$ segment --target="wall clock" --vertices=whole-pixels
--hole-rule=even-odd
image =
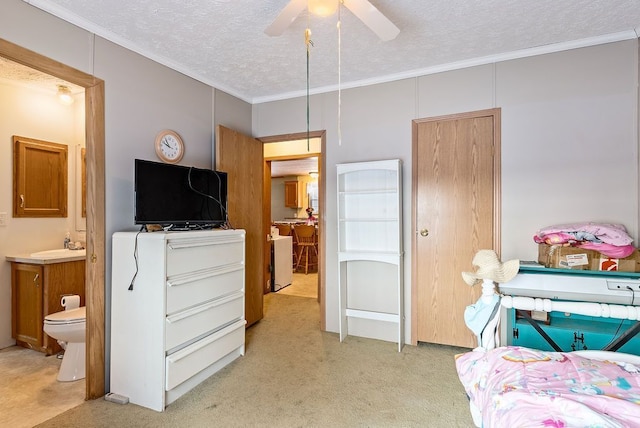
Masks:
[[[163,162],[170,163],[178,163],[183,157],[185,149],[183,140],[177,133],[171,130],[163,130],[158,133],[155,140],[155,150],[157,155]]]

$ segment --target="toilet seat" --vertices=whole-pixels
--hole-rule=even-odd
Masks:
[[[62,311],[47,315],[45,318],[44,323],[50,325],[58,325],[65,324],[63,325],[77,324],[86,322],[86,307],[85,306],[74,309]]]

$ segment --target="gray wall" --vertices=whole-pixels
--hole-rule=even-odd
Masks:
[[[286,179],[281,177],[279,178],[272,178],[271,183],[271,221],[282,220],[287,217],[292,217],[294,210],[290,208],[285,207],[284,203],[285,199],[284,183]]]
[[[219,112],[228,125],[249,133],[251,126],[251,106],[210,87],[52,16],[19,0],[3,0],[0,15],[0,38],[4,39],[97,77],[105,81],[105,123],[106,145],[105,151],[106,197],[106,337],[108,343],[110,334],[109,325],[111,279],[111,235],[116,231],[137,230],[133,217],[133,164],[135,158],[155,160],[154,139],[159,130],[168,128],[177,131],[185,141],[186,151],[181,164],[208,168],[213,166],[214,111]],[[3,290],[11,285],[3,280],[0,286]],[[12,212],[10,207],[0,207],[0,211]],[[109,356],[107,355],[107,374],[109,366]]]
[[[311,100],[311,130],[327,129],[326,160],[326,315],[328,331],[338,331],[337,276],[336,208],[336,163],[400,157],[404,167],[404,216],[406,337],[410,338],[411,250],[411,123],[413,119],[499,107],[502,113],[502,254],[504,259],[518,258],[528,260],[537,259],[537,247],[531,238],[539,228],[555,224],[580,221],[613,222],[624,224],[638,246],[638,40],[630,40],[424,76],[412,79],[342,91],[341,145],[337,137],[337,93],[314,95]],[[253,105],[254,135],[262,136],[300,132],[306,128],[305,99],[300,98]],[[393,335],[372,326],[365,335],[393,340]]]
[[[406,309],[410,308],[411,280],[411,120],[418,118],[496,107],[502,108],[502,246],[504,258],[534,259],[536,248],[531,238],[538,228],[565,221],[610,221],[624,224],[638,243],[638,41],[632,40],[486,65],[343,91],[341,120],[342,142],[338,143],[337,92],[311,96],[311,130],[327,130],[326,163],[326,196],[327,328],[337,332],[338,324],[336,261],[336,163],[399,157],[404,162],[404,195]],[[154,159],[153,140],[159,129],[171,128],[182,134],[188,149],[182,163],[205,167],[212,166],[214,125],[221,124],[258,137],[306,131],[306,100],[301,98],[250,105],[51,16],[19,0],[4,0],[0,17],[0,37],[105,80],[106,100],[106,166],[107,238],[117,230],[134,230],[133,213],[132,161],[136,158]],[[407,315],[407,338],[411,321]]]

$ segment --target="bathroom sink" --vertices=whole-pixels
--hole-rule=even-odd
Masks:
[[[79,250],[63,249],[54,249],[52,250],[48,250],[37,252],[31,253],[30,256],[38,258],[58,258],[80,256],[86,256],[86,250],[84,249]]]

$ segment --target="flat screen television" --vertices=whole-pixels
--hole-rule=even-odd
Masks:
[[[147,225],[152,224],[158,224],[166,228],[187,230],[219,227],[227,223],[227,174],[220,171],[135,159],[135,224]]]

